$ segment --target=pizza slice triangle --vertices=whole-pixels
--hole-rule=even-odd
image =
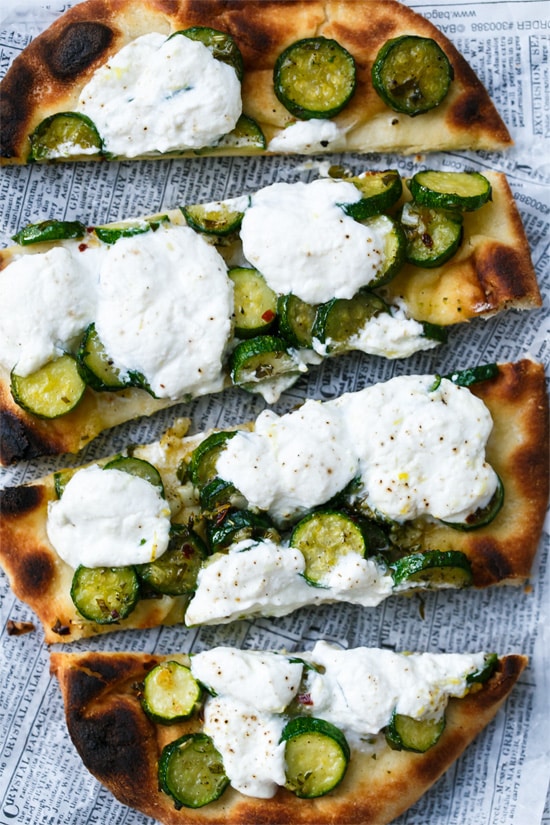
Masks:
[[[372,608],[388,598],[413,590],[522,584],[528,577],[540,538],[548,495],[548,403],[543,366],[527,359],[514,364],[486,365],[447,376],[401,376],[328,402],[308,400],[300,409],[279,417],[266,410],[256,422],[229,430],[183,436],[188,422],[180,422],[158,442],[80,468],[64,470],[31,484],[1,491],[0,560],[16,595],[30,605],[42,622],[47,642],[70,641],[110,631],[184,622],[188,625],[223,624],[244,617],[286,615],[299,607],[344,601]]]
[[[259,825],[270,823],[385,825],[408,809],[433,785],[498,713],[528,662],[521,655],[402,654],[380,649],[360,648],[345,650],[321,641],[309,652],[293,653],[216,648],[193,655],[154,655],[134,653],[52,653],[50,666],[60,683],[70,736],[86,768],[123,803],[166,825],[208,825],[249,822]]]
[[[481,81],[445,35],[417,12],[393,0],[292,0],[283,6],[274,0],[204,0],[200,3],[183,0],[166,5],[130,0],[111,5],[95,0],[88,0],[67,11],[22,51],[0,85],[0,109],[3,126],[0,162],[9,163],[122,158],[278,153],[369,152],[415,153],[436,150],[469,149],[501,150],[511,145],[511,137]]]

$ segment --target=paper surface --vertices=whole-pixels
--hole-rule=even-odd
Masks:
[[[528,589],[503,588],[480,592],[441,592],[407,600],[397,597],[372,610],[342,606],[300,611],[284,619],[240,622],[226,627],[189,630],[183,627],[114,634],[72,645],[71,650],[193,651],[217,644],[299,649],[322,637],[345,644],[436,651],[490,650],[526,653],[532,661],[499,716],[424,798],[396,822],[401,825],[533,825],[550,822],[550,805],[545,803],[550,773],[549,665],[550,581],[548,562],[549,518]],[[478,363],[519,359],[529,355],[550,366],[550,325],[548,307],[550,292],[550,32],[549,5],[544,0],[409,3],[439,27],[456,45],[486,85],[516,142],[505,154],[463,152],[429,156],[429,167],[455,170],[496,168],[507,174],[525,225],[545,305],[536,312],[514,312],[452,330],[449,343],[443,348],[399,362],[356,356],[334,359],[317,368],[285,394],[275,409],[285,411],[307,396],[326,398],[402,373],[445,371]],[[33,613],[11,595],[5,575],[0,576],[0,825],[81,825],[94,823],[152,825],[153,821],[120,805],[86,771],[68,737],[58,685],[48,672],[48,653]],[[0,245],[11,245],[11,236],[25,224],[49,218],[78,219],[91,224],[151,213],[183,204],[236,196],[272,182],[306,180],[315,175],[315,161],[294,158],[204,159],[3,168],[0,172]],[[235,390],[168,411],[148,421],[122,427],[97,439],[74,464],[116,452],[128,444],[153,440],[179,415],[191,415],[194,430],[248,420],[264,407],[260,399]],[[0,15],[0,74],[4,74],[21,49],[70,5],[60,3],[4,2]],[[398,168],[402,174],[412,173],[425,158],[339,155],[331,158],[358,173],[366,168]],[[22,465],[0,472],[1,486],[23,483],[69,463],[62,458]],[[35,621],[35,631],[18,637],[7,634],[7,621]]]

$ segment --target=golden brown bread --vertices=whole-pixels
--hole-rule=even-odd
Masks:
[[[454,149],[504,149],[512,143],[509,133],[479,79],[449,40],[429,21],[396,0],[86,0],[66,12],[28,46],[14,62],[0,86],[0,119],[2,123],[0,163],[26,163],[29,152],[29,136],[45,116],[75,108],[81,89],[99,66],[134,38],[151,31],[167,34],[196,25],[213,27],[233,35],[244,57],[243,112],[258,121],[268,142],[293,119],[274,94],[272,77],[275,60],[282,50],[298,39],[320,35],[335,39],[353,54],[357,67],[357,88],[352,100],[334,120],[347,131],[344,144],[339,150],[362,152],[391,152],[410,153]],[[439,107],[413,119],[390,110],[375,93],[370,77],[371,66],[379,50],[388,39],[404,34],[415,34],[435,39],[449,58],[455,74],[450,93]]]
[[[473,386],[472,391],[485,401],[495,424],[487,445],[487,458],[503,481],[505,492],[504,507],[490,525],[462,533],[440,523],[424,523],[423,528],[415,537],[420,549],[455,549],[465,553],[471,564],[475,588],[503,584],[519,585],[528,578],[541,534],[549,491],[549,415],[543,367],[529,359],[517,363],[500,365],[498,376]],[[46,537],[47,503],[55,498],[54,482],[51,476],[30,485],[0,491],[0,563],[8,575],[12,589],[19,598],[29,604],[43,624],[47,643],[69,641],[122,628],[143,628],[184,621],[185,597],[143,598],[129,617],[113,625],[97,625],[79,616],[69,595],[73,571],[56,553]],[[186,524],[191,513],[196,512],[196,503],[182,487],[175,474],[179,464],[196,447],[198,435],[181,439],[181,431],[176,428],[164,437],[161,450],[152,445],[135,450],[134,455],[152,461],[161,473],[174,521]]]
[[[444,325],[466,322],[477,317],[485,318],[507,309],[534,309],[542,304],[526,236],[517,207],[505,175],[495,172],[486,172],[492,187],[492,200],[481,209],[464,215],[464,240],[458,252],[448,263],[434,269],[424,269],[407,264],[385,290],[389,301],[400,296],[410,309],[409,314],[418,320]],[[120,392],[96,392],[88,387],[83,399],[73,411],[57,419],[41,419],[22,410],[14,401],[10,391],[9,371],[0,366],[0,464],[6,465],[24,459],[32,459],[41,455],[77,452],[101,432],[123,422],[153,413],[176,402],[152,398],[145,390],[129,389]],[[37,247],[13,247],[0,251],[0,270],[8,265],[15,254],[32,253]],[[178,209],[166,212],[173,223],[183,223],[182,212]],[[221,255],[231,255],[233,247],[219,246]],[[41,251],[49,247],[45,244],[40,244]]]
[[[52,653],[51,670],[58,677],[65,705],[67,726],[72,739],[87,769],[124,804],[137,809],[166,825],[282,825],[287,822],[296,825],[385,825],[415,803],[449,767],[496,714],[528,662],[524,656],[511,655],[501,658],[494,674],[479,690],[459,699],[451,699],[446,712],[446,727],[438,743],[422,755],[386,748],[375,759],[360,753],[353,754],[344,781],[331,793],[313,800],[303,800],[281,788],[272,799],[247,798],[230,788],[216,801],[198,810],[175,809],[172,800],[158,789],[157,762],[163,746],[196,727],[197,720],[164,727],[150,722],[141,709],[136,686],[151,668],[169,658],[185,661],[184,657],[113,653]]]

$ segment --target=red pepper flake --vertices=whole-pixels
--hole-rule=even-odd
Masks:
[[[298,702],[303,705],[313,705],[313,701],[310,693],[306,693],[302,694],[298,694],[297,699]]]
[[[423,233],[422,238],[422,243],[429,249],[433,248],[434,244],[434,242],[432,236],[428,233]]]
[[[89,246],[85,243],[80,243],[78,248],[80,252],[84,252],[88,247]]]
[[[266,310],[262,315],[262,320],[263,320],[267,323],[271,322],[275,317],[275,312],[272,310]]]

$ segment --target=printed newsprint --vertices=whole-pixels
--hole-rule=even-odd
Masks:
[[[548,567],[549,519],[528,588],[436,593],[413,599],[393,598],[375,610],[343,606],[300,611],[284,619],[240,622],[225,627],[187,630],[184,626],[134,633],[115,633],[75,645],[76,649],[139,650],[153,652],[192,651],[216,644],[294,650],[310,646],[321,636],[348,647],[359,644],[409,650],[522,652],[530,656],[530,665],[498,717],[433,789],[397,822],[401,825],[532,825],[550,822],[550,806],[546,801],[550,770],[549,678],[550,574]],[[444,348],[398,362],[362,356],[337,358],[312,371],[282,397],[275,409],[288,410],[306,396],[325,398],[403,373],[445,371],[462,366],[531,356],[550,367],[550,21],[548,0],[407,2],[439,27],[456,45],[486,85],[516,142],[506,153],[454,153],[430,156],[429,167],[453,170],[494,168],[506,172],[524,221],[545,303],[543,309],[529,313],[512,312],[454,330]],[[0,825],[154,825],[151,820],[118,804],[84,769],[67,734],[58,684],[49,674],[47,649],[33,613],[10,593],[5,575],[0,574]],[[0,172],[0,244],[11,245],[11,236],[24,225],[49,218],[79,219],[92,225],[181,205],[235,196],[275,181],[307,180],[320,172],[322,158],[270,158],[257,159],[199,159],[3,168]],[[78,459],[63,458],[17,465],[1,472],[1,486],[23,483],[61,466],[115,453],[129,443],[152,441],[179,415],[191,415],[194,430],[248,420],[265,406],[260,398],[233,390],[215,398],[200,400],[99,437]],[[0,74],[4,74],[25,45],[66,10],[69,4],[5,0],[0,11]],[[427,159],[342,155],[333,160],[352,170],[396,168],[408,175]],[[35,622],[35,631],[22,635],[8,635],[8,622]]]

